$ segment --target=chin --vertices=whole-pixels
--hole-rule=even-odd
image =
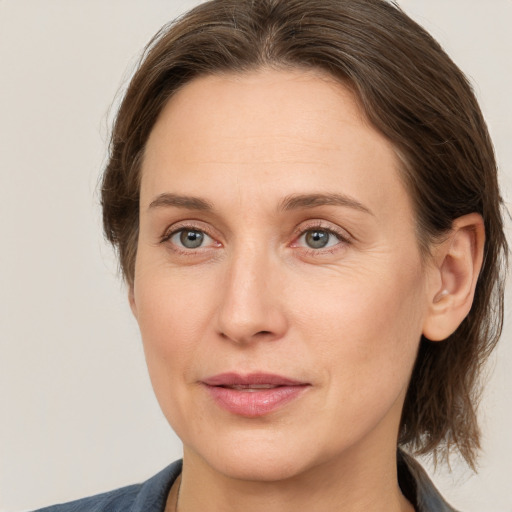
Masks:
[[[214,470],[230,478],[240,480],[249,481],[272,482],[282,481],[291,479],[306,471],[307,467],[304,458],[298,455],[295,457],[291,454],[263,454],[257,451],[254,453],[249,453],[243,452],[238,454],[232,453],[217,458],[210,463]]]
[[[209,444],[194,450],[214,471],[233,479],[249,481],[276,482],[294,478],[312,468],[320,462],[314,453],[309,453],[303,447],[308,444],[289,436],[284,437],[277,435],[270,436],[264,435],[260,432],[249,431],[235,435],[227,435],[225,439],[218,438],[214,448]],[[188,449],[185,449],[186,458]]]

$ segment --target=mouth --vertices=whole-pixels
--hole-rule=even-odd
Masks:
[[[301,396],[312,384],[277,375],[262,373],[255,373],[247,375],[242,375],[234,373],[224,373],[203,380],[202,383],[216,404],[230,413],[246,417],[256,417],[265,415],[278,410]]]
[[[239,385],[223,386],[219,386],[227,389],[231,389],[239,391],[252,392],[257,392],[258,390],[267,389],[274,389],[283,386],[274,385],[266,384],[268,385],[262,384],[248,384],[246,385]]]

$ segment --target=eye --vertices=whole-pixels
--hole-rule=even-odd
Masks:
[[[342,239],[339,235],[327,229],[314,228],[316,229],[310,229],[304,232],[298,239],[298,245],[306,246],[311,249],[322,249],[332,247],[338,244]]]
[[[173,233],[168,239],[170,242],[179,247],[182,247],[188,249],[196,249],[201,247],[205,245],[210,245],[214,240],[204,232],[200,230],[195,229],[185,228],[186,229],[181,229]]]

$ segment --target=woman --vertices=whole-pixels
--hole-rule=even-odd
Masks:
[[[442,456],[455,447],[472,467],[480,441],[474,402],[479,369],[499,338],[502,321],[502,266],[506,253],[494,156],[484,121],[467,81],[434,40],[399,10],[382,0],[215,0],[198,7],[155,37],[129,87],[116,118],[102,192],[105,233],[118,250],[133,313],[139,324],[151,380],[162,411],[184,444],[184,458],[145,483],[46,510],[245,511],[331,510],[452,511],[405,449]]]

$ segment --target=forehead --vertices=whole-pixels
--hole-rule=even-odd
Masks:
[[[152,149],[154,139],[172,135],[179,137],[181,148],[190,150],[188,155],[193,159],[198,147],[205,152],[209,148],[215,151],[214,156],[232,157],[235,162],[243,157],[238,148],[230,153],[229,149],[235,143],[244,142],[244,146],[258,148],[262,139],[268,144],[267,151],[286,145],[286,138],[323,146],[340,142],[340,137],[357,136],[357,131],[368,128],[363,114],[350,90],[329,76],[315,71],[262,69],[251,73],[211,75],[197,78],[176,92],[164,108],[153,128],[148,145]],[[332,130],[333,121],[348,128],[341,132]],[[213,147],[208,145],[214,141]]]
[[[197,78],[178,91],[165,106],[149,137],[143,161],[141,200],[148,203],[154,195],[163,192],[190,193],[191,189],[199,189],[206,195],[216,195],[219,200],[231,191],[234,180],[239,184],[238,198],[248,198],[263,187],[267,188],[266,198],[280,194],[301,193],[308,191],[348,193],[366,201],[385,203],[386,196],[403,188],[398,175],[399,161],[390,142],[370,125],[351,90],[323,73],[300,70],[272,70],[266,69],[249,73],[208,76]]]

